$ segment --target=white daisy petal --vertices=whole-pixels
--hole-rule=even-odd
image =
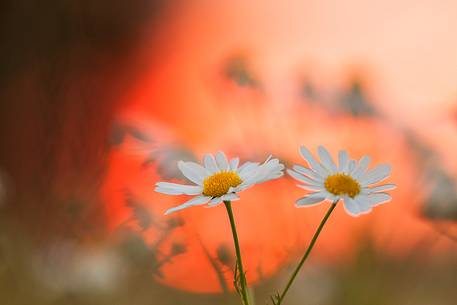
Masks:
[[[372,193],[374,194],[370,194],[368,198],[372,206],[376,206],[386,202],[391,201],[392,197],[389,194],[385,193]]]
[[[298,187],[306,190],[315,191],[320,191],[324,189],[326,188],[322,185],[321,186],[317,185],[298,184],[297,185]]]
[[[325,179],[328,175],[330,173],[326,170],[317,162],[307,148],[303,146],[300,147],[300,152],[302,156],[308,163],[313,170],[320,176]]]
[[[178,167],[185,177],[191,181],[199,185],[203,185],[203,180],[207,177],[208,173],[206,169],[197,163],[191,162],[178,161]]]
[[[240,159],[238,158],[234,158],[230,160],[230,170],[235,171],[237,170],[239,163]]]
[[[214,174],[220,171],[212,154],[206,154],[204,157],[204,163],[205,167],[208,171],[210,174]]]
[[[333,159],[328,151],[323,146],[319,146],[318,149],[318,154],[319,156],[321,161],[328,171],[331,172],[335,173],[338,170],[336,165],[333,160]]]
[[[315,205],[325,200],[325,194],[322,192],[315,192],[317,193],[312,193],[304,197],[299,199],[296,201],[296,205],[297,207],[310,206]]]
[[[238,173],[241,179],[243,179],[243,177],[246,177],[253,173],[252,171],[257,169],[259,165],[258,163],[248,162],[247,162],[238,168]]]
[[[266,162],[260,165],[257,163],[251,163],[247,165],[241,165],[241,172],[239,169],[238,173],[243,182],[236,187],[232,187],[229,189],[229,193],[234,192],[239,192],[248,188],[256,184],[281,177],[283,174],[284,165],[279,163],[279,159],[269,159],[272,157],[269,157]]]
[[[341,199],[340,196],[335,195],[327,192],[326,200],[327,198],[328,200],[334,202],[332,203],[336,203]]]
[[[392,190],[396,188],[396,185],[394,184],[383,184],[385,185],[381,185],[373,187],[369,187],[363,188],[366,193],[374,193],[388,190]]]
[[[372,159],[368,156],[363,156],[359,161],[356,166],[352,174],[352,177],[355,179],[359,179],[365,172],[366,171],[371,160]]]
[[[261,162],[259,162],[260,165],[264,165],[272,162],[275,163],[277,163],[279,160],[276,158],[272,158],[272,157],[270,154],[266,159],[265,157],[265,161]]]
[[[345,196],[343,202],[344,200],[344,207],[347,213],[351,215],[352,216],[358,216],[361,212],[359,206],[356,201],[355,201],[351,198],[347,196]]]
[[[217,205],[221,203],[222,201],[222,197],[215,197],[214,199],[213,197],[208,205],[210,207],[216,206]]]
[[[244,182],[251,181],[255,181],[255,179],[257,175],[258,169],[256,168],[254,169],[249,170],[251,171],[245,171],[241,174],[240,172],[239,176],[243,181]]]
[[[221,197],[222,201],[235,201],[240,199],[238,195],[234,193],[231,193],[224,195]]]
[[[177,191],[179,194],[192,195],[196,195],[201,193],[203,189],[201,186],[183,185],[174,183],[164,182],[158,182],[156,185],[156,191],[162,193],[163,193],[161,190]]]
[[[187,208],[191,206],[206,204],[211,198],[210,197],[201,195],[193,198],[183,204],[180,205],[167,210],[165,213],[165,215]]]
[[[241,184],[236,187],[232,188],[229,189],[229,193],[233,193],[232,192],[236,193],[247,189],[263,181],[259,181],[258,175],[257,171],[252,171],[249,176],[246,177]],[[279,177],[282,176],[282,172],[281,174],[275,174]],[[270,175],[269,178],[273,179]]]
[[[317,181],[322,182],[323,180],[320,176],[310,169],[299,165],[293,165],[292,169],[302,174],[307,176],[312,179]]]
[[[342,150],[339,152],[338,159],[339,159],[338,164],[339,162],[338,171],[340,172],[344,172],[346,171],[348,167],[349,157],[348,152],[344,150]]]
[[[244,180],[243,181],[242,185],[241,183],[240,186],[241,188],[245,189],[245,188],[260,182],[258,176],[258,172],[254,173],[249,176]]]
[[[226,156],[223,152],[219,151],[216,155],[216,162],[218,166],[221,171],[225,171],[229,169],[229,166],[228,161]]]
[[[257,180],[256,183],[260,183],[275,179],[282,177],[285,174],[281,171],[277,171],[279,172],[274,172],[266,174],[263,175],[262,178]]]
[[[360,181],[363,187],[364,186],[372,184],[377,183],[385,179],[390,175],[391,171],[391,166],[387,164],[381,164],[370,170],[363,175],[360,180]]]
[[[346,174],[351,175],[351,174],[355,168],[356,166],[356,161],[354,160],[350,160],[349,163],[348,168]]]
[[[270,172],[266,174],[264,182],[265,181],[276,179],[283,176],[284,174],[283,169],[285,168],[283,167],[279,169],[275,169]]]
[[[243,183],[235,187],[230,187],[228,193],[238,193],[250,187],[255,184],[248,183],[250,184],[247,184]]]
[[[259,183],[267,181],[272,179],[278,177],[282,176],[282,172],[284,168],[284,165],[279,163],[279,159],[269,159],[272,157],[269,157],[263,164],[259,166],[254,176],[254,179],[255,183]]]
[[[164,188],[156,187],[154,190],[159,193],[165,194],[168,195],[183,195],[182,191],[177,190],[173,189]]]
[[[372,206],[368,198],[368,196],[364,195],[360,195],[356,197],[355,196],[354,200],[357,204],[359,208],[360,212],[360,214],[364,214],[368,213],[372,210]]]
[[[300,181],[305,182],[308,184],[313,185],[318,185],[318,182],[307,177],[301,174],[289,169],[286,169],[287,173],[295,179]]]
[[[255,162],[248,162],[250,161],[243,163],[242,165],[238,167],[237,171],[239,174],[245,171],[245,170],[249,170],[249,168],[255,165],[256,166],[259,164]]]
[[[259,183],[263,182],[282,176],[282,170],[284,169],[284,165],[280,164],[278,159],[273,159],[269,160],[267,159],[266,163],[261,164],[254,167],[248,170],[244,170],[243,172],[239,174],[240,178],[242,179],[244,183]]]

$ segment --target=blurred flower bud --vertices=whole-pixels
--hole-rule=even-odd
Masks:
[[[169,229],[172,229],[183,226],[185,223],[183,219],[181,218],[175,217],[177,218],[169,218],[167,221],[167,225]]]
[[[173,256],[179,255],[185,253],[187,250],[186,246],[184,244],[180,243],[173,243],[170,254]]]
[[[218,259],[222,264],[231,268],[235,265],[235,258],[230,248],[225,245],[221,245],[217,248],[216,253]]]

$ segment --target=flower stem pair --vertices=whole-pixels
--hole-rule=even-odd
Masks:
[[[248,289],[245,275],[242,262],[242,258],[239,243],[236,227],[230,201],[224,201],[230,221],[236,253],[236,262],[234,284],[235,288],[241,296],[244,305],[249,305],[249,300]],[[327,212],[318,227],[309,245],[297,266],[291,276],[286,286],[281,294],[271,298],[274,305],[281,305],[292,284],[297,276],[304,263],[307,259],[313,248],[325,224],[336,206],[337,201],[334,201],[330,206]]]

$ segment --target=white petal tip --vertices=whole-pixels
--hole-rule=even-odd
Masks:
[[[357,214],[351,213],[347,211],[346,211],[348,214],[349,215],[352,217],[357,218],[362,214]]]
[[[287,174],[288,174],[292,176],[294,175],[295,171],[291,169],[286,169]]]
[[[366,215],[370,213],[371,213],[372,209],[370,208],[369,210],[357,213],[351,213],[346,210],[347,213],[352,217],[356,218],[361,216]]]
[[[306,208],[313,207],[321,203],[321,202],[314,203],[310,204],[304,204],[299,202],[295,202],[295,207],[298,208]]]
[[[310,205],[306,205],[295,202],[295,207],[297,208],[301,208],[312,207]]]

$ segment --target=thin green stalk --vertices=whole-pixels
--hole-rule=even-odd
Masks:
[[[334,201],[331,205],[321,222],[316,231],[308,247],[300,261],[289,280],[284,290],[281,295],[277,297],[276,302],[273,303],[276,305],[280,305],[283,300],[301,268],[311,252],[323,228],[329,217],[335,208],[338,201]]]
[[[236,254],[237,261],[236,268],[238,268],[240,280],[241,288],[241,296],[242,300],[245,305],[249,305],[249,298],[248,294],[247,283],[243,267],[241,254],[238,237],[235,223],[230,201],[224,201],[225,206],[229,217],[234,243]],[[234,284],[236,284],[236,279]],[[237,273],[235,270],[235,274]],[[236,285],[235,288],[237,289]]]

